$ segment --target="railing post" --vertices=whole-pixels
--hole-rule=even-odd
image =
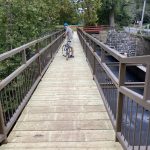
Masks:
[[[120,63],[119,66],[119,86],[125,85],[124,84],[125,80],[126,68],[126,64],[122,63]]]
[[[46,47],[48,44],[48,37],[46,40]]]
[[[50,48],[51,52],[50,51],[51,55],[51,61],[53,57],[53,46],[51,44]]]
[[[85,46],[86,58],[87,60],[87,46],[88,42],[88,38],[85,34]]]
[[[26,57],[26,52],[25,48],[22,52],[22,64],[26,64],[26,60],[27,62]]]
[[[4,119],[2,107],[1,102],[0,103],[0,135],[1,133],[3,137],[4,135],[3,140],[2,142],[4,143],[7,143],[7,137],[5,129]],[[0,138],[0,140],[1,140],[1,139]]]
[[[87,51],[88,53],[87,46],[87,42],[86,40],[85,47],[86,59],[87,61],[88,57],[87,59],[88,54]]]
[[[92,41],[93,40],[89,39],[89,46],[92,47]]]
[[[38,60],[37,60],[39,72],[39,76],[41,76],[42,71],[41,64],[41,56],[39,54]],[[39,51],[39,43],[36,43],[36,47],[35,45],[36,49],[36,53],[39,53],[40,49]]]
[[[150,100],[150,90],[149,92],[150,86],[150,65],[147,65],[146,74],[145,80],[144,93],[144,98],[145,102],[146,100]]]
[[[94,60],[93,65],[93,79],[94,81],[94,77],[96,69],[96,59],[94,53],[96,52],[95,43],[93,41],[93,56]]]
[[[105,52],[102,48],[101,51],[101,62],[105,62]]]
[[[122,119],[122,115],[123,103],[123,99],[124,97],[122,93],[118,90],[117,103],[117,109],[116,113],[117,111],[116,116],[116,141],[118,141],[117,136],[117,132],[121,132],[121,127]],[[122,63],[120,63],[119,68],[119,87],[123,85],[124,85],[125,79],[126,69],[126,65]]]

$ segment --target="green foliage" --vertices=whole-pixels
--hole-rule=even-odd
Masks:
[[[129,0],[101,0],[102,4],[101,9],[100,9],[97,11],[98,15],[98,22],[101,24],[109,24],[109,20],[110,14],[114,12],[115,16],[114,17],[116,24],[123,26],[124,25],[129,24],[130,20],[130,17],[126,8],[126,5],[127,7],[130,3]]]
[[[144,18],[143,23],[146,23],[144,24],[149,23],[150,23],[150,10],[147,10],[144,15]],[[135,14],[134,18],[132,19],[140,21],[141,19],[142,9],[138,9]]]
[[[75,5],[69,0],[62,0],[60,3],[59,13],[59,17],[58,19],[60,24],[64,24],[64,22],[67,22],[69,24],[78,24],[79,20],[79,15],[77,14],[76,5]]]
[[[97,10],[101,7],[101,3],[100,0],[84,0],[83,4],[84,12],[85,10],[84,14],[83,18],[84,16],[84,23],[86,26],[89,25],[95,25],[96,24],[98,19],[97,14]]]
[[[117,24],[122,27],[122,26],[126,26],[130,24],[131,22],[131,17],[129,13],[128,14],[128,9],[127,8],[130,4],[131,3],[127,0],[120,0],[120,3],[119,1],[118,6],[116,10],[116,16],[115,14],[116,22]]]
[[[2,53],[9,50],[19,46],[32,40],[44,34],[53,30],[54,26],[59,24],[63,24],[66,20],[69,24],[77,24],[79,19],[75,6],[70,0],[31,0],[33,1],[27,0],[0,0],[0,25],[1,23],[0,32],[0,53]]]

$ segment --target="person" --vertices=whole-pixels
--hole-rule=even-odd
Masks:
[[[72,45],[73,35],[73,30],[69,27],[67,23],[64,23],[64,26],[66,31],[65,32],[65,36],[67,36],[67,42],[71,48],[71,53],[70,57],[72,57],[73,59],[74,55],[74,50]]]

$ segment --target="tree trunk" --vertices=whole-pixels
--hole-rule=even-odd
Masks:
[[[115,27],[115,16],[114,9],[113,9],[110,11],[109,18],[110,27],[113,28]]]

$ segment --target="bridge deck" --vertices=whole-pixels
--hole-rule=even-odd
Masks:
[[[19,149],[23,150],[26,149],[51,149],[56,150],[60,149],[65,150],[72,150],[76,149],[81,150],[122,150],[120,144],[115,142],[115,134],[112,126],[106,111],[102,100],[95,83],[92,78],[92,75],[84,55],[76,33],[74,33],[74,40],[75,58],[67,61],[65,59],[61,54],[61,49],[59,52],[38,86],[19,119],[8,138],[8,144],[2,146],[1,149],[10,149],[14,150]]]

